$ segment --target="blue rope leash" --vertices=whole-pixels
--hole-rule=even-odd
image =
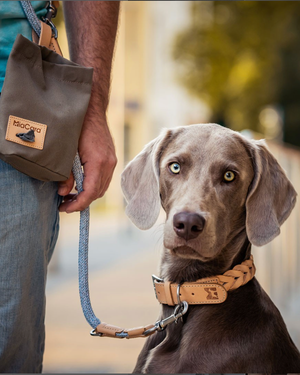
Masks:
[[[89,229],[89,216],[90,218],[89,207],[84,210],[80,212],[80,225],[79,248],[78,268],[79,282],[79,287],[80,299],[83,312],[86,319],[89,324],[95,329],[101,322],[95,315],[92,308],[90,298],[89,292],[88,271],[88,251]],[[75,157],[72,170],[75,179],[78,192],[79,193],[83,191],[83,174],[82,170],[81,163],[78,152]]]
[[[31,26],[37,35],[40,36],[41,31],[41,27],[40,22],[34,10],[30,1],[20,1],[21,4],[24,12]]]
[[[89,207],[80,212],[80,228],[79,243],[78,266],[79,290],[81,305],[84,316],[94,330],[101,322],[95,315],[92,308],[89,293],[88,270],[88,251],[89,229],[89,220],[90,216]],[[26,16],[30,24],[37,34],[39,36],[41,32],[40,22],[30,2],[31,1],[20,1]],[[77,153],[75,157],[72,170],[76,184],[78,192],[79,193],[83,191],[83,178],[84,178],[79,154]]]

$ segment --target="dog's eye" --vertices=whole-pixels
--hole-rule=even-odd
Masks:
[[[180,165],[178,163],[174,162],[175,163],[171,163],[169,166],[170,171],[174,174],[178,174],[180,171]]]
[[[235,178],[236,176],[234,172],[230,171],[226,171],[223,177],[225,182],[232,182]]]

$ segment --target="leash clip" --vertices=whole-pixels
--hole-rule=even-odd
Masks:
[[[51,21],[51,18],[55,18],[57,14],[57,9],[55,5],[54,6],[53,1],[49,1],[47,8],[48,14],[47,12],[46,18],[50,19]]]
[[[174,322],[177,323],[180,318],[187,312],[188,308],[188,303],[185,301],[183,301],[175,307],[173,314],[166,318],[156,322],[154,326],[143,333],[144,336],[148,336],[157,331],[162,331],[170,324]]]
[[[90,335],[96,337],[96,336],[101,337],[103,336],[103,333],[97,332],[96,328],[90,331]]]
[[[58,32],[56,27],[53,23],[52,21],[45,17],[41,17],[41,20],[50,26],[52,30],[52,34],[55,39],[59,38],[58,37]]]

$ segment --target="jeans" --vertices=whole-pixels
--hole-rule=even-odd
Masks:
[[[23,373],[36,373],[42,371],[42,363],[44,348],[45,330],[44,326],[45,308],[45,288],[47,267],[53,252],[58,235],[59,223],[58,207],[60,203],[60,198],[57,193],[57,183],[38,181],[19,172],[0,159],[0,372]]]

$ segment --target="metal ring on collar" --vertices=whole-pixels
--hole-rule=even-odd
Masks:
[[[184,282],[180,282],[177,286],[177,301],[179,306],[182,302],[180,299],[180,287],[183,283]]]

